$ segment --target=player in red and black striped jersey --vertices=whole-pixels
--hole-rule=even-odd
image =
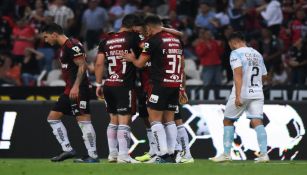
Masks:
[[[138,163],[130,157],[128,153],[130,146],[130,130],[129,124],[131,117],[135,112],[134,86],[136,77],[136,68],[132,63],[124,61],[122,58],[123,54],[132,51],[138,55],[140,54],[141,50],[139,46],[141,40],[138,33],[133,32],[132,28],[139,19],[139,17],[130,13],[124,17],[122,22],[122,26],[119,32],[109,34],[99,45],[99,50],[95,66],[96,84],[97,84],[96,95],[102,97],[102,91],[103,89],[103,96],[107,106],[107,110],[110,115],[110,123],[107,130],[109,149],[109,162],[130,163]],[[102,80],[104,69],[104,63],[106,63],[107,71],[107,77],[102,88]]]
[[[148,16],[145,20],[147,33],[151,36],[150,37],[145,44],[141,55],[137,60],[134,53],[127,53],[123,56],[126,60],[132,62],[137,67],[143,67],[150,59],[151,65],[149,70],[150,74],[151,87],[148,92],[149,99],[147,103],[149,118],[151,122],[151,129],[156,140],[159,158],[158,163],[172,161],[170,155],[174,154],[175,146],[176,145],[177,129],[174,120],[174,112],[178,106],[179,90],[180,85],[182,82],[183,70],[182,66],[183,54],[183,46],[179,39],[175,36],[162,30],[162,23],[159,17],[155,16]],[[165,129],[161,122],[164,121]]]
[[[61,46],[59,57],[59,60],[61,64],[63,77],[66,83],[65,90],[54,107],[48,115],[48,121],[53,130],[53,133],[62,147],[63,152],[59,155],[51,159],[54,162],[62,161],[68,158],[74,157],[76,153],[71,146],[68,138],[66,129],[61,121],[62,115],[71,115],[75,116],[82,131],[85,145],[88,151],[88,156],[80,159],[76,159],[75,162],[92,163],[99,162],[96,147],[96,135],[93,127],[91,123],[91,119],[89,111],[89,107],[90,91],[86,73],[87,69],[86,56],[83,47],[79,41],[67,38],[64,34],[62,28],[58,25],[54,23],[51,23],[44,28],[43,33],[44,41],[52,45],[57,45]]]

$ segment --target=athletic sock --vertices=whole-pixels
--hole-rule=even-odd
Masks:
[[[162,122],[153,122],[152,121],[151,126],[152,133],[156,143],[157,152],[159,156],[160,156],[164,155],[168,153],[168,148],[167,144],[166,133],[164,127],[161,123]]]
[[[229,155],[230,155],[230,152],[234,138],[234,126],[224,126],[224,134],[223,138],[224,150],[224,154]]]
[[[257,138],[260,150],[260,153],[263,154],[267,154],[267,136],[266,131],[263,125],[257,125],[259,126],[255,127],[255,130],[257,134]]]
[[[61,120],[48,120],[48,122],[53,130],[53,133],[60,144],[62,148],[63,151],[71,151],[74,149],[72,148],[67,135],[67,131]]]
[[[83,136],[82,136],[89,156],[95,159],[98,158],[96,144],[96,136],[95,131],[91,122],[92,121],[79,121],[78,123],[81,130],[83,134]]]
[[[178,137],[177,135],[177,140],[180,144],[182,148],[182,149],[185,153],[185,157],[189,157],[188,158],[192,157],[190,151],[189,142],[189,138],[186,130],[184,126],[185,125],[179,125],[178,127],[177,125]]]
[[[150,156],[157,154],[156,151],[156,145],[154,137],[153,139],[153,135],[151,129],[152,128],[146,128],[148,141],[149,143],[149,148],[150,148],[148,153],[150,154],[148,155],[152,155]]]
[[[130,146],[130,139],[131,141],[130,132],[130,127],[127,125],[119,125],[118,127],[117,136],[119,149],[119,153],[118,156],[126,158],[127,156],[128,158],[128,154]]]
[[[177,142],[177,129],[176,125],[174,121],[169,122],[164,124],[165,128],[166,136],[167,139],[168,153],[170,155],[174,154],[175,149]]]
[[[107,128],[107,135],[109,151],[109,154],[113,156],[117,156],[118,154],[118,150],[117,145],[118,147],[117,133],[118,125],[116,125],[109,123],[108,127]]]

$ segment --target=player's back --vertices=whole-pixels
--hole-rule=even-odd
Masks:
[[[241,96],[242,98],[251,99],[255,99],[264,98],[263,93],[263,87],[262,76],[267,74],[267,71],[265,67],[263,58],[261,54],[257,51],[254,49],[250,47],[242,47],[231,52],[230,61],[230,63],[232,67],[232,69],[242,66],[243,75],[242,76],[242,83]],[[232,93],[234,96],[235,92],[235,88],[234,86]]]
[[[148,52],[150,55],[151,66],[150,69],[150,76],[152,83],[156,83],[162,86],[169,87],[179,87],[182,81],[183,67],[182,63],[183,55],[183,47],[181,41],[175,36],[169,33],[165,32],[160,32],[149,39],[147,43],[145,43],[145,48],[148,47]]]
[[[105,55],[108,72],[107,78],[105,82],[105,86],[133,86],[135,79],[135,68],[132,63],[128,62],[122,60],[123,53],[128,53],[132,48],[137,56],[140,52],[139,45],[140,39],[137,33],[124,31],[123,32],[108,34],[104,40],[99,44],[99,52]]]

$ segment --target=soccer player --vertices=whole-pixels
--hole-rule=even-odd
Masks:
[[[148,99],[147,104],[149,116],[149,120],[151,124],[151,128],[157,147],[158,158],[156,159],[156,163],[174,162],[174,157],[173,157],[175,149],[177,134],[177,129],[174,120],[174,112],[178,106],[179,90],[180,85],[182,82],[182,76],[183,70],[181,66],[183,55],[183,48],[179,39],[174,35],[163,31],[161,19],[157,16],[146,16],[145,23],[147,32],[150,37],[144,45],[142,53],[137,60],[134,53],[125,53],[123,56],[126,60],[133,63],[137,67],[142,69],[148,61],[152,62],[149,68],[151,85],[148,91]]]
[[[68,138],[66,129],[60,119],[65,115],[71,115],[75,116],[83,134],[84,142],[88,152],[88,156],[75,160],[75,162],[93,163],[99,161],[96,149],[96,135],[91,122],[91,118],[89,109],[90,91],[87,75],[86,73],[87,69],[86,56],[82,44],[77,40],[68,38],[63,34],[63,30],[59,25],[52,23],[46,26],[43,30],[44,41],[52,45],[57,45],[61,46],[59,56],[59,60],[61,64],[63,76],[66,83],[65,90],[51,111],[48,116],[48,121],[53,130],[53,133],[60,144],[61,144],[63,152],[50,160],[54,162],[62,161],[69,158],[74,157],[76,153],[73,149]]]
[[[132,63],[124,61],[122,58],[122,53],[127,53],[131,50],[137,54],[140,54],[141,50],[139,46],[140,42],[140,38],[138,34],[131,31],[134,25],[139,19],[135,14],[129,14],[124,17],[122,21],[122,26],[118,33],[109,34],[99,45],[99,51],[95,66],[96,83],[97,83],[96,95],[102,97],[103,93],[107,107],[107,110],[110,115],[110,122],[107,131],[109,154],[108,158],[109,162],[128,163],[139,163],[130,157],[128,153],[131,139],[130,137],[131,131],[129,124],[131,119],[131,115],[135,112],[133,108],[135,107],[134,92],[133,93],[136,76],[136,68]],[[107,62],[107,67],[108,73],[102,89],[102,80],[104,69],[104,63]]]
[[[232,50],[230,57],[230,62],[234,77],[234,85],[231,94],[227,103],[224,115],[224,137],[223,141],[224,145],[224,153],[218,157],[212,158],[212,161],[217,162],[231,161],[230,154],[235,132],[234,123],[241,115],[245,110],[247,118],[251,119],[251,126],[255,129],[260,150],[260,155],[256,162],[268,162],[269,158],[267,152],[267,135],[262,121],[263,119],[263,107],[264,103],[263,86],[263,82],[266,77],[267,72],[262,55],[257,51],[251,47],[247,47],[244,37],[239,31],[231,34],[228,41],[229,45]]]

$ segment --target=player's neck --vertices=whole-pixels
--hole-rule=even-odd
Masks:
[[[154,35],[161,32],[162,31],[162,27],[159,26],[159,27],[152,28],[152,35]]]
[[[57,36],[59,37],[58,40],[58,44],[61,46],[63,46],[68,39],[69,38],[64,35],[59,35],[61,36]]]
[[[241,44],[237,44],[236,49],[247,47],[248,46],[244,43],[239,43]]]

